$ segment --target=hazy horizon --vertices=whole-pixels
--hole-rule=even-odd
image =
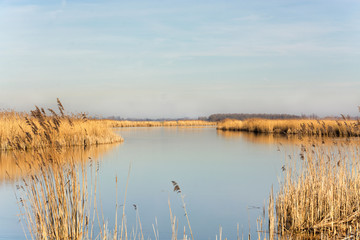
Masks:
[[[19,111],[30,111],[35,105],[54,108],[58,96],[68,112],[86,112],[94,116],[119,116],[125,118],[194,118],[219,113],[268,113],[306,115],[333,116],[346,115],[359,116],[360,93],[360,2],[355,0],[335,1],[198,1],[64,1],[6,1],[0,1],[0,109],[13,109]]]

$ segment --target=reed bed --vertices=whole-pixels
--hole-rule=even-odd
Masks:
[[[46,147],[52,144],[63,147],[78,146],[85,146],[120,142],[124,140],[105,124],[100,121],[91,120],[87,119],[85,114],[73,115],[65,115],[63,106],[58,99],[58,104],[59,112],[57,113],[51,109],[46,110],[36,107],[30,114],[24,113],[19,113],[12,111],[8,111],[0,113],[0,150],[26,150]]]
[[[218,124],[217,129],[227,131],[244,131],[258,133],[268,133],[291,134],[295,134],[311,136],[343,137],[360,136],[360,120],[315,120],[299,119],[279,120],[257,119],[250,119],[242,121],[230,119],[226,119]]]
[[[215,126],[218,124],[215,122],[211,122],[200,120],[188,120],[168,121],[125,121],[105,120],[98,120],[106,123],[109,127],[120,127],[118,128],[125,127],[168,127],[187,126]]]
[[[345,144],[341,143],[330,146],[312,144],[302,146],[297,159],[295,156],[290,156],[283,168],[284,173],[279,192],[275,197],[271,195],[270,200],[275,198],[275,214],[269,214],[270,225],[271,227],[270,232],[278,232],[279,236],[307,236],[311,235],[317,238],[342,238],[346,237],[354,239],[360,237],[360,154],[359,140]],[[273,211],[274,207],[270,205],[268,210]],[[269,202],[274,205],[273,200]]]
[[[328,137],[318,136],[310,136],[306,135],[306,136],[294,134],[262,134],[250,132],[232,131],[226,131],[218,130],[217,134],[226,139],[231,139],[240,138],[248,142],[255,144],[273,145],[277,145],[280,151],[280,146],[289,146],[298,147],[304,144],[318,144],[324,146],[332,146],[335,144],[345,143],[349,141],[356,141],[357,137],[339,138]]]

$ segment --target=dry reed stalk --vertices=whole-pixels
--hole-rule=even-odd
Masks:
[[[188,225],[192,240],[194,240],[194,238],[190,223],[188,215],[186,206],[184,198],[184,195],[183,195],[181,190],[180,187],[177,182],[173,181],[172,182],[172,183],[174,187],[173,191],[179,194],[182,202],[184,211],[187,221]]]

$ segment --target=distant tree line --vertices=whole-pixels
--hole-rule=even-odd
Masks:
[[[299,119],[305,117],[303,116],[294,115],[286,114],[255,114],[237,113],[233,113],[229,114],[213,114],[209,116],[206,120],[211,121],[220,121],[228,118],[231,119],[243,120],[253,118],[272,119]],[[205,120],[203,116],[201,120]]]

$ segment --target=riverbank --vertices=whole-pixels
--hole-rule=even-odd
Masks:
[[[110,127],[120,127],[118,128],[125,127],[172,127],[185,126],[183,127],[190,126],[216,126],[218,122],[213,122],[198,120],[188,120],[168,121],[134,121],[122,120],[118,121],[114,120],[100,120],[98,121],[104,122]]]
[[[299,119],[279,120],[257,119],[250,119],[242,121],[230,119],[226,119],[218,124],[217,129],[225,131],[244,131],[258,133],[268,133],[291,134],[295,134],[311,136],[343,137],[347,137],[360,136],[360,131],[358,126],[360,125],[359,121],[351,120],[317,120]]]

